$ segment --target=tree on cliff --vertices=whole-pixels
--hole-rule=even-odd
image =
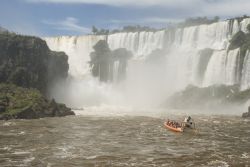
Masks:
[[[92,32],[93,34],[97,34],[98,33],[98,29],[94,26],[92,26]]]
[[[103,28],[99,30],[94,26],[92,26],[92,33],[95,35],[108,35],[109,34],[109,30],[107,29],[103,29]]]
[[[185,21],[181,23],[178,24],[178,27],[184,27],[195,26],[205,24],[211,24],[219,21],[219,17],[218,16],[214,16],[216,17],[210,19],[206,17],[199,17],[189,18],[185,19]]]

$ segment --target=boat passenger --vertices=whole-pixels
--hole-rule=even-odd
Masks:
[[[187,127],[191,128],[193,124],[192,119],[189,115],[188,117],[187,117],[184,119],[185,127]]]

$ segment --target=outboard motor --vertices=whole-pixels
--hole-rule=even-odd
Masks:
[[[195,126],[191,117],[189,116],[184,119],[185,127],[191,128],[195,128],[193,127]]]

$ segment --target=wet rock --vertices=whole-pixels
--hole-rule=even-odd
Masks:
[[[2,113],[6,111],[6,107],[8,106],[9,102],[9,100],[7,96],[0,96],[0,113]]]
[[[101,40],[94,46],[93,47],[94,51],[90,53],[90,59],[91,57],[90,64],[91,69],[93,77],[98,77],[100,81],[105,82],[112,81],[115,79],[113,74],[114,70],[114,64],[118,65],[118,78],[115,78],[119,81],[124,79],[126,74],[127,60],[132,57],[132,52],[131,52],[124,48],[121,48],[111,51],[106,40]]]
[[[0,104],[0,113],[2,113],[6,111],[6,107],[5,106],[1,106]]]
[[[250,105],[248,108],[248,112],[242,114],[242,117],[245,118],[250,118]]]

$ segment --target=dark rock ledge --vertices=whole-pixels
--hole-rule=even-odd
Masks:
[[[250,105],[248,108],[248,112],[243,113],[242,116],[244,118],[250,118]]]

